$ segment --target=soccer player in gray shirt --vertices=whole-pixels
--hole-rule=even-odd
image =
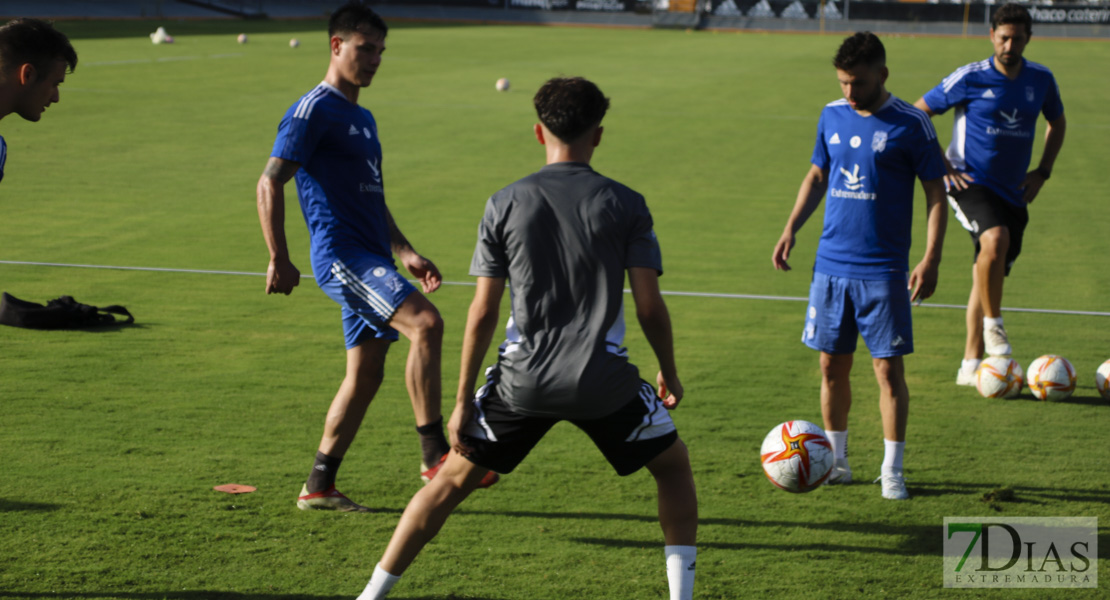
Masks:
[[[514,469],[552,426],[564,419],[587,433],[620,476],[631,474],[646,466],[656,480],[671,600],[692,598],[697,520],[696,493],[687,451],[667,411],[676,408],[684,395],[674,361],[671,321],[657,284],[662,260],[650,213],[640,194],[593,171],[589,163],[602,135],[601,121],[610,102],[593,83],[581,78],[556,78],[545,83],[533,99],[541,123],[534,126],[535,136],[546,147],[547,166],[496,193],[487,202],[470,271],[479,280],[465,330],[456,405],[448,425],[453,450],[434,479],[412,498],[360,600],[383,599],[424,546],[435,536],[454,508],[474,490],[488,470],[506,474]],[[657,358],[659,392],[640,378],[623,345],[623,286],[627,272],[640,325]],[[496,330],[506,279],[511,293],[511,313],[497,363],[486,371],[486,383],[474,393],[482,360]]]

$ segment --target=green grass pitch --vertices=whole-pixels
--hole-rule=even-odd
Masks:
[[[405,342],[393,351],[386,380],[340,474],[340,489],[378,511],[369,515],[308,514],[293,508],[344,364],[338,311],[309,279],[290,297],[266,297],[261,276],[35,266],[0,263],[0,289],[36,302],[67,294],[90,304],[125,304],[139,319],[135,327],[99,332],[40,332],[0,327],[0,599],[317,600],[352,598],[362,589],[418,479],[418,450],[402,376]],[[947,516],[1100,516],[1100,543],[1108,548],[1110,407],[1093,388],[1095,367],[1110,357],[1107,316],[1009,311],[1006,322],[1022,365],[1050,351],[1068,356],[1079,371],[1079,388],[1068,402],[990,401],[952,383],[963,345],[963,312],[936,304],[963,305],[969,289],[971,244],[951,219],[937,296],[915,311],[917,352],[907,359],[911,414],[906,460],[911,502],[882,501],[877,486],[864,483],[797,496],[775,490],[762,476],[757,451],[766,431],[788,418],[819,422],[817,356],[799,343],[804,303],[730,297],[668,296],[687,398],[674,416],[691,453],[700,496],[698,598],[1097,598],[1098,590],[1017,590],[965,593],[941,588],[942,519]],[[547,77],[589,76],[613,99],[594,167],[646,194],[664,251],[666,291],[804,297],[822,215],[817,213],[799,237],[791,273],[774,272],[769,258],[808,164],[819,110],[840,95],[830,60],[842,36],[690,33],[675,31],[396,24],[380,75],[360,99],[379,119],[390,208],[415,247],[438,263],[448,281],[465,284],[477,224],[488,195],[542,165],[543,151],[532,138],[531,94]],[[82,61],[39,124],[9,116],[0,123],[10,153],[0,193],[0,260],[262,273],[268,259],[255,212],[254,188],[284,110],[322,78],[328,61],[322,22],[63,22]],[[666,581],[652,484],[645,472],[618,479],[582,433],[559,425],[516,472],[465,502],[394,590],[395,598],[509,600],[665,598]],[[1110,284],[1106,207],[1110,44],[1034,39],[1026,56],[1055,70],[1070,126],[1052,179],[1034,205],[1025,249],[1006,288],[1005,307],[1106,312]],[[987,39],[886,37],[893,93],[911,102],[958,66],[989,55]],[[883,451],[875,385],[862,346],[854,380],[851,457],[860,481],[876,476]],[[450,408],[470,287],[449,284],[432,297],[446,319],[444,385]],[[287,228],[296,265],[309,273],[305,228],[291,203]],[[649,379],[657,367],[643,336],[630,326],[630,355]],[[228,496],[211,490],[230,481],[258,486],[254,494]],[[154,47],[145,36],[161,23],[178,41]],[[1013,499],[989,502],[983,496],[1010,487]],[[924,238],[924,207],[920,196],[915,240]],[[508,94],[493,90],[499,76],[513,81]],[[935,121],[946,144],[952,117]]]

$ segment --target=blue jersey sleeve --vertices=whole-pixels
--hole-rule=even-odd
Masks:
[[[919,142],[912,145],[914,168],[917,175],[921,181],[930,181],[944,176],[946,171],[940,146],[934,129],[930,120],[925,119],[918,132]]]
[[[296,162],[303,165],[309,161],[325,129],[318,119],[311,118],[316,112],[310,114],[308,119],[295,116],[295,107],[289,110],[279,124],[278,131],[271,154],[274,157]]]
[[[923,98],[931,111],[935,114],[942,114],[954,106],[961,104],[965,101],[968,87],[966,83],[966,74],[960,69],[948,76],[935,87],[927,92]]]
[[[828,170],[831,162],[826,139],[824,134],[826,123],[826,110],[822,112],[818,123],[815,144],[811,159],[811,163],[821,169]]]
[[[6,143],[2,136],[0,136],[0,181],[4,180],[3,179],[4,173],[4,168],[6,161],[6,152],[7,150]]]
[[[1061,117],[1064,113],[1064,107],[1060,95],[1059,89],[1055,78],[1049,75],[1049,84],[1042,109],[1042,113],[1047,121],[1054,121]]]

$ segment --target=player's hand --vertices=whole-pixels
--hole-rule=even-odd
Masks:
[[[447,427],[451,448],[463,456],[468,456],[472,450],[472,448],[464,444],[460,435],[462,431],[471,420],[473,411],[472,395],[468,394],[466,398],[457,402],[455,407],[447,423]]]
[[[1034,170],[1027,173],[1021,186],[1023,190],[1023,201],[1028,204],[1032,203],[1045,183],[1045,180],[1039,170]]]
[[[657,384],[659,396],[662,400],[664,407],[669,410],[675,409],[681,401],[684,394],[684,390],[680,380],[676,377],[666,381],[661,371],[657,375]]]
[[[438,269],[433,262],[418,254],[412,252],[399,257],[408,271],[420,281],[424,293],[429,293],[433,292],[439,288],[442,282],[442,277]]]
[[[907,288],[911,290],[911,302],[919,302],[932,296],[935,292],[938,280],[938,273],[939,269],[937,264],[924,260],[915,267],[915,269],[911,272]]]
[[[300,273],[298,269],[287,259],[272,259],[269,264],[266,277],[266,294],[280,293],[288,295],[293,291],[293,288],[299,285]]]
[[[967,189],[975,180],[970,174],[960,171],[954,168],[945,156],[943,160],[946,170],[944,177],[945,189],[950,193]]]
[[[795,244],[795,237],[793,233],[789,232],[784,232],[776,244],[772,257],[773,264],[776,270],[788,271],[792,269],[788,264],[790,252]]]

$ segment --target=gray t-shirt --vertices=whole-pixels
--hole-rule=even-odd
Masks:
[[[624,347],[623,289],[627,267],[647,267],[662,272],[661,252],[653,231],[653,220],[642,196],[626,186],[602,176],[583,163],[555,163],[493,194],[487,203],[470,269],[471,276],[508,277],[511,297],[511,312],[498,363],[497,392],[517,413],[534,416],[587,419],[606,416],[630,401],[638,391],[639,375]]]

